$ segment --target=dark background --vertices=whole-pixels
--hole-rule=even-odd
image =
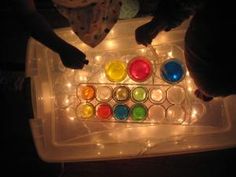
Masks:
[[[65,176],[70,177],[95,177],[101,176],[106,177],[134,176],[147,177],[151,176],[174,177],[218,177],[222,176],[227,177],[236,177],[236,148],[208,152],[183,155],[177,155],[164,157],[126,160],[75,163],[70,163],[65,165]],[[35,149],[30,130],[29,123],[29,119],[32,113],[29,108],[29,96],[25,90],[19,92],[9,89],[0,88],[0,105],[1,117],[3,124],[3,147],[2,160],[3,166],[2,173],[5,176],[15,176],[15,175],[27,177],[54,177],[59,175],[60,171],[60,164],[55,163],[46,163],[40,160]],[[29,35],[20,22],[17,21],[8,4],[4,0],[0,8],[1,25],[0,69],[7,70],[23,72],[24,68],[26,46]],[[43,15],[54,28],[69,26],[67,21],[61,16],[57,12],[49,0],[36,1],[38,11]],[[138,15],[147,15],[149,11],[147,7],[143,7]]]

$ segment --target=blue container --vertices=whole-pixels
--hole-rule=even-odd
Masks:
[[[129,107],[127,105],[123,104],[119,104],[115,105],[113,109],[114,117],[118,120],[127,120],[129,116]]]
[[[185,67],[183,63],[178,59],[173,58],[166,61],[162,64],[160,71],[161,72],[160,74],[163,80],[171,84],[175,84],[183,80],[185,76]]]

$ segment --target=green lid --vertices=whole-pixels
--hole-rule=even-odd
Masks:
[[[132,96],[133,100],[138,102],[142,102],[146,100],[148,95],[147,93],[147,89],[146,89],[143,87],[137,87],[135,88],[134,88],[132,92]]]
[[[135,104],[131,109],[131,118],[135,121],[140,121],[145,120],[145,119],[147,116],[147,109],[145,105],[141,104]]]

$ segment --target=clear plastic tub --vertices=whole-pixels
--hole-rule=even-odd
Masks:
[[[97,47],[92,49],[82,43],[69,28],[55,30],[60,36],[85,52],[90,62],[83,70],[74,70],[65,68],[62,64],[58,55],[33,39],[29,40],[27,60],[27,74],[31,79],[31,89],[34,117],[31,121],[32,132],[39,155],[44,160],[50,162],[97,160],[135,158],[175,154],[231,147],[236,145],[236,113],[235,109],[236,97],[232,96],[224,99],[218,98],[208,103],[204,103],[193,95],[195,86],[184,64],[183,45],[183,40],[186,29],[187,23],[168,33],[161,33],[158,38],[153,41],[153,46],[158,55],[153,54],[153,49],[137,45],[134,38],[134,30],[143,23],[147,22],[150,18],[145,18],[119,22],[103,42]],[[114,97],[114,92],[109,97],[109,91],[103,96],[99,90],[101,86],[109,87],[113,92],[117,87],[124,86],[130,89],[130,93],[136,88],[141,87],[147,90],[147,97],[140,101],[131,96],[124,103],[131,109],[136,104],[144,104],[147,116],[141,121],[133,117],[141,114],[143,110],[136,113],[131,111],[127,119],[120,121],[115,118],[113,110],[109,119],[101,120],[96,112],[99,104],[104,103],[109,104],[113,109],[119,102]],[[138,82],[132,79],[128,73],[121,80],[115,81],[108,78],[105,70],[107,63],[114,60],[124,62],[128,68],[129,61],[138,56],[146,57],[151,63],[153,69],[151,75],[146,80]],[[175,57],[183,64],[184,72],[183,78],[177,82],[171,83],[165,80],[161,74],[161,69],[164,63]],[[87,100],[81,99],[78,89],[82,85],[89,85],[95,88],[95,95]],[[84,119],[77,113],[79,105],[84,104],[92,105],[93,109],[88,108],[86,113],[91,114],[88,119]]]

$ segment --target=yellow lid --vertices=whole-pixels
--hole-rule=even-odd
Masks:
[[[84,119],[88,119],[92,117],[94,115],[95,111],[94,106],[92,104],[88,103],[84,103],[80,104],[77,108],[76,113],[78,117]]]
[[[105,69],[105,73],[107,77],[110,81],[115,82],[121,81],[125,79],[127,75],[126,68],[126,63],[122,61],[116,60],[112,61],[110,61],[107,65],[106,63]]]

